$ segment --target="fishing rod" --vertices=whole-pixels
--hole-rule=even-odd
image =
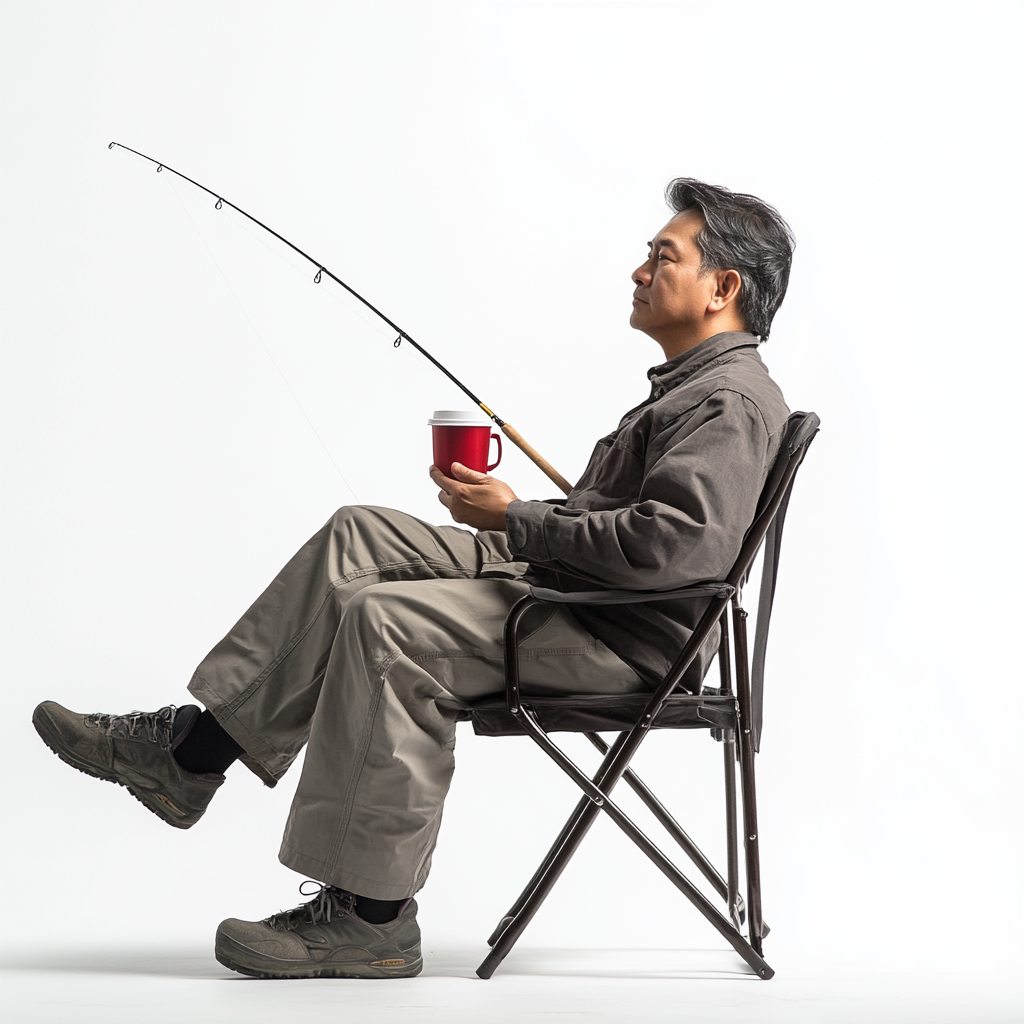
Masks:
[[[398,348],[404,340],[410,344],[444,374],[486,414],[517,447],[547,475],[567,496],[573,488],[522,436],[515,428],[500,418],[442,364],[405,331],[345,282],[340,279],[325,266],[270,227],[233,203],[191,178],[165,164],[120,143],[110,142],[107,149],[112,149],[116,146],[154,164],[158,173],[165,170],[198,188],[215,199],[215,210],[228,206],[276,238],[317,268],[313,281],[319,285],[324,274],[335,282],[398,333],[393,345]]]

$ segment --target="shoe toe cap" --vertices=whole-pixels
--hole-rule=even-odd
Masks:
[[[217,942],[221,943],[226,940],[249,949],[261,955],[275,959],[292,961],[310,959],[308,949],[298,936],[291,932],[274,930],[262,922],[253,922],[236,919],[227,919],[220,924],[217,931]]]

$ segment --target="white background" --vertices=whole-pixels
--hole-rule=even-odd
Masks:
[[[973,978],[977,996],[998,991],[1019,947],[1020,738],[1019,557],[1021,276],[1020,4],[642,3],[4,3],[0,10],[2,323],[4,697],[0,742],[5,776],[4,945],[75,950],[181,943],[204,951],[221,916],[259,917],[296,902],[296,877],[274,859],[296,773],[271,792],[239,766],[199,827],[174,832],[119,791],[72,772],[43,748],[28,721],[38,700],[113,712],[185,702],[190,671],[301,542],[339,505],[358,499],[445,521],[429,480],[429,413],[467,403],[449,383],[321,286],[186,185],[107,143],[113,139],[167,162],[269,223],[362,292],[435,354],[572,480],[584,467],[593,441],[646,394],[645,370],[662,358],[654,342],[628,328],[630,273],[667,215],[660,192],[671,177],[687,174],[766,198],[788,218],[799,240],[790,290],[763,355],[793,408],[815,409],[823,421],[791,506],[771,645],[760,792],[769,960],[782,977],[898,972]],[[421,898],[424,936],[468,972],[484,954],[483,938],[530,873],[574,796],[525,741],[479,741],[466,728],[432,877]],[[723,943],[644,861],[602,826],[522,941],[527,949],[596,946],[694,951]],[[718,748],[700,737],[655,737],[641,764],[669,790],[698,841],[718,851]],[[524,497],[552,497],[554,488],[514,450],[497,471]]]

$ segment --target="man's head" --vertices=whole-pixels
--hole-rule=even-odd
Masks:
[[[652,242],[649,258],[635,273],[634,311],[629,322],[661,343],[668,357],[683,351],[723,330],[745,330],[767,339],[773,317],[786,292],[794,242],[790,228],[774,208],[752,196],[735,193],[688,178],[678,178],[667,185],[666,198],[675,215]]]

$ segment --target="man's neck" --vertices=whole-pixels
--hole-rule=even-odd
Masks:
[[[694,348],[715,335],[729,331],[745,331],[745,326],[737,321],[735,317],[729,317],[726,322],[721,318],[716,318],[712,321],[704,323],[699,330],[655,338],[665,354],[666,362]]]

